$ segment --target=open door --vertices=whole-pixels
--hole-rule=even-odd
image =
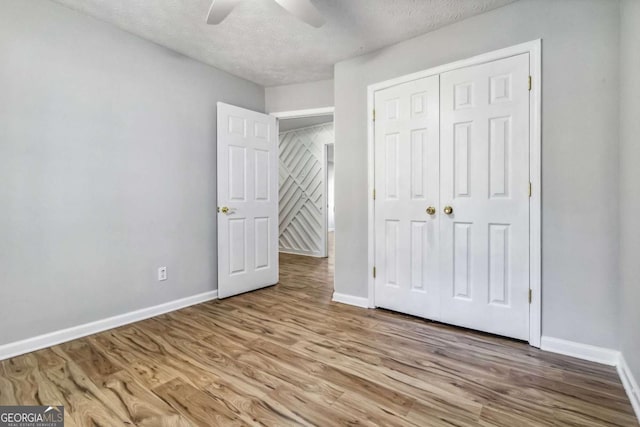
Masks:
[[[278,143],[276,119],[268,115],[222,103],[217,103],[217,183],[218,213],[218,298],[224,298],[276,284],[278,280]]]

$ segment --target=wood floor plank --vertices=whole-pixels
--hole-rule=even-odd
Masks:
[[[0,364],[0,406],[8,406],[17,405],[19,400],[16,396],[14,387],[12,381],[8,377],[8,375],[4,372],[4,368]]]
[[[356,415],[359,420],[359,424],[376,426],[401,427],[410,426],[421,427],[431,422],[435,419],[430,417],[429,421],[423,420],[417,424],[412,422],[406,417],[394,411],[380,406],[374,401],[364,399],[359,393],[347,392],[338,399],[333,406],[336,409]]]
[[[353,374],[312,359],[268,341],[258,340],[253,342],[251,347],[255,352],[280,361],[289,366],[303,365],[305,370],[345,390],[353,391],[383,407],[404,415],[408,412],[414,400],[410,397],[397,392],[393,388],[389,388]]]
[[[33,376],[38,373],[38,367],[36,358],[31,354],[22,356],[6,360],[3,362],[5,382],[4,391],[5,399],[18,402],[23,405],[40,405],[40,401],[38,397],[38,385]]]
[[[104,353],[100,351],[92,344],[88,343],[87,349],[88,355],[86,358],[78,360],[76,362],[86,375],[95,383],[99,383],[104,382],[104,379],[113,375],[114,374],[123,370],[123,365],[114,362],[107,357]]]
[[[129,418],[138,426],[173,426],[177,427],[190,426],[191,422],[183,416],[179,414],[176,410],[135,379],[133,375],[125,371],[118,371],[104,379],[101,386],[108,391],[120,402],[122,407],[126,412]]]
[[[140,353],[132,346],[118,337],[118,332],[108,331],[91,337],[90,338],[93,344],[103,352],[110,359],[118,362],[123,366],[139,380],[148,387],[151,388],[169,382],[181,374],[167,367],[162,358],[152,358]]]
[[[267,357],[254,351],[241,355],[239,360],[253,367],[257,370],[262,370],[270,375],[280,380],[279,388],[285,386],[296,391],[301,391],[308,399],[323,403],[330,405],[343,394],[344,390],[308,371],[302,366],[292,367],[287,364],[273,358]]]
[[[545,352],[517,341],[432,322],[384,310],[368,310],[332,302],[333,260],[280,254],[280,283],[276,286],[224,300],[212,301],[0,362],[0,405],[27,404],[64,404],[67,426],[246,426],[333,425],[436,426],[638,426],[635,415],[614,368]]]
[[[75,362],[67,361],[64,366],[45,371],[45,375],[50,382],[54,384],[64,398],[61,402],[52,402],[64,406],[66,411],[72,416],[76,423],[82,426],[88,425],[111,426],[133,425],[132,420],[128,418],[128,414],[122,410],[121,406],[89,379]],[[53,403],[42,402],[43,406]]]
[[[210,395],[225,402],[228,407],[232,408],[239,418],[249,423],[267,426],[300,425],[311,425],[294,413],[291,409],[272,398],[269,394],[265,394],[258,392],[245,384],[240,382],[235,383],[231,383],[223,381],[218,381],[204,388]]]
[[[250,349],[226,338],[224,335],[213,334],[202,342],[190,340],[188,336],[182,331],[174,331],[165,335],[161,338],[182,351],[190,358],[191,363],[210,373],[210,379],[214,379],[218,382],[225,381],[229,383],[243,383],[255,393],[267,393],[279,387],[290,386],[302,390],[313,398],[317,395],[318,400],[324,400],[331,403],[342,393],[338,390],[320,385],[309,377],[303,372],[293,372],[282,366],[275,367],[271,366],[262,359],[256,362],[250,358],[248,362],[242,355],[251,353]]]
[[[331,404],[324,404],[309,398],[309,394],[304,394],[287,387],[283,387],[273,390],[269,396],[286,406],[292,408],[295,414],[303,419],[311,425],[322,426],[334,426],[381,425],[384,420],[391,420],[393,417],[380,409],[377,410],[383,414],[375,423],[362,416],[362,410],[358,411],[353,408],[341,404],[336,401]]]
[[[427,372],[419,372],[419,369],[412,368],[409,374],[403,372],[405,367],[398,364],[392,364],[396,367],[386,367],[382,357],[377,360],[370,358],[363,360],[359,358],[357,353],[352,355],[333,352],[329,349],[309,343],[300,343],[293,348],[307,356],[347,371],[355,375],[366,378],[379,384],[386,384],[390,379],[394,380],[395,390],[420,402],[434,411],[443,409],[458,415],[462,418],[477,419],[483,405],[473,400],[474,396],[466,393],[463,389],[450,383],[436,382],[429,376],[430,382],[423,379],[428,376]]]
[[[233,410],[229,408],[227,404],[216,399],[207,393],[192,386],[179,379],[175,379],[167,383],[154,388],[153,392],[179,412],[192,423],[201,426],[242,426],[251,425],[240,420]]]

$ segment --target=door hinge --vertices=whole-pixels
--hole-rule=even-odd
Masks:
[[[376,200],[376,191],[377,190],[373,189],[372,196],[373,200]]]
[[[530,304],[532,303],[532,299],[533,297],[532,293],[532,289],[529,289],[528,297],[529,303]]]
[[[375,123],[376,117],[376,111],[377,110],[373,109],[372,114],[372,118]]]
[[[373,278],[376,278],[376,268],[374,265],[373,270]]]
[[[528,76],[528,90],[531,91],[532,89],[532,76]]]
[[[532,195],[532,184],[530,181],[529,186],[529,196],[531,199]]]

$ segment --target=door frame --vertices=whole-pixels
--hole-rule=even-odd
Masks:
[[[461,68],[477,65],[526,53],[529,53],[529,71],[532,81],[532,87],[530,93],[530,137],[529,172],[532,191],[529,201],[530,215],[530,245],[529,249],[530,267],[530,288],[532,297],[529,313],[529,345],[540,348],[541,332],[541,279],[542,275],[541,248],[541,126],[542,65],[541,61],[542,39],[532,41],[489,52],[469,58],[370,85],[367,90],[368,130],[367,134],[368,154],[368,201],[368,258],[369,272],[373,272],[375,265],[375,208],[374,204],[375,166],[375,135],[374,116],[375,92],[394,86]],[[368,308],[375,308],[375,290],[373,274],[368,274]]]
[[[333,122],[335,126],[335,107],[330,105],[329,107],[325,107],[310,109],[275,112],[267,113],[276,118],[276,132],[279,139],[279,126],[280,120],[285,119],[316,117],[332,115],[334,120]],[[327,154],[326,143],[323,149],[323,159],[322,159],[324,178],[323,207],[323,252],[321,257],[324,258],[328,257],[329,253],[328,248],[328,223],[327,192]],[[334,126],[334,135],[333,142],[335,145],[335,128]]]
[[[330,230],[329,223],[329,218],[330,214],[329,207],[329,153],[329,147],[332,146],[334,151],[334,180],[333,178],[334,184],[333,189],[334,201],[333,206],[335,206],[335,119],[334,122],[334,142],[324,145],[325,169],[325,192],[326,196],[327,218],[327,233],[331,232],[331,231],[335,232],[335,211],[334,214],[334,228]],[[327,256],[328,254],[328,247],[327,248]]]
[[[330,106],[328,107],[317,108],[311,109],[297,110],[277,112],[267,113],[279,119],[303,118],[310,117],[329,115],[335,115],[335,106]]]

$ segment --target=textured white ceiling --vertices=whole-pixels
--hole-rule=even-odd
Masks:
[[[516,0],[311,0],[328,21],[320,30],[311,27],[288,14],[272,0],[244,0],[220,26],[209,26],[205,21],[211,0],[53,0],[205,63],[265,86],[272,86],[332,78],[335,63],[427,32],[465,18],[508,4]]]

